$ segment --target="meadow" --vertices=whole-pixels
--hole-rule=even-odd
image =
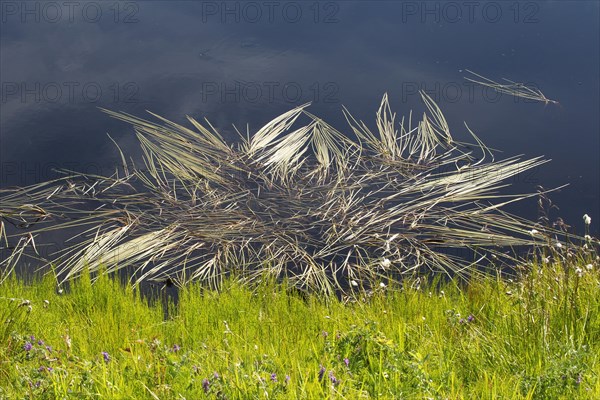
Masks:
[[[266,280],[251,288],[228,279],[217,292],[193,283],[180,290],[177,305],[169,302],[169,317],[165,319],[161,300],[143,298],[137,290],[106,274],[98,275],[93,285],[89,272],[59,290],[52,274],[28,282],[11,275],[1,284],[0,315],[3,322],[0,332],[0,399],[108,398],[113,399],[228,399],[270,398],[289,399],[427,399],[591,399],[600,398],[600,277],[598,259],[591,254],[550,257],[524,264],[514,278],[489,277],[466,282],[406,278],[400,285],[380,286],[367,294],[358,290],[347,300],[314,295],[302,297],[288,285]]]
[[[590,236],[591,217],[585,214],[583,235],[552,214],[555,207],[542,187],[536,193],[504,194],[509,180],[546,162],[542,157],[498,159],[465,124],[463,130],[474,143],[455,140],[440,109],[426,93],[420,93],[427,111],[418,121],[411,113],[398,124],[385,94],[376,116],[376,131],[344,110],[351,134],[342,133],[300,106],[270,121],[251,136],[248,128],[235,143],[228,143],[214,127],[187,117],[194,130],[152,114],[160,123],[106,110],[111,116],[132,124],[144,154],[143,165],[128,160],[117,144],[122,163],[111,177],[65,171],[65,177],[25,187],[0,189],[0,252],[8,256],[0,258],[0,399],[249,399],[253,398],[308,399],[555,399],[600,398],[600,285],[598,240]],[[140,284],[152,281],[172,282],[178,289],[177,302],[169,302],[165,291],[149,299],[141,295]],[[504,211],[503,206],[534,197],[538,198],[538,218],[535,222]],[[69,247],[46,256],[41,237],[78,230]],[[548,102],[555,102],[520,84],[478,83]],[[30,256],[48,273],[37,277],[18,273]]]

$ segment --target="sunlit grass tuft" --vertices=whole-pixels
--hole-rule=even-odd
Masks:
[[[473,137],[474,146],[454,140],[441,109],[425,93],[421,94],[427,111],[418,119],[410,115],[398,122],[384,94],[373,130],[344,110],[350,133],[341,133],[300,105],[269,122],[253,134],[241,134],[238,143],[227,143],[213,127],[188,117],[192,129],[152,114],[160,123],[147,121],[131,115],[104,110],[112,116],[132,124],[144,154],[144,167],[128,162],[121,151],[122,165],[111,177],[70,173],[68,177],[27,187],[0,190],[0,248],[10,256],[0,262],[0,280],[28,255],[56,268],[61,281],[77,276],[88,267],[93,273],[103,264],[109,273],[126,268],[133,284],[152,279],[170,279],[179,285],[197,281],[216,289],[230,274],[249,284],[273,277],[304,291],[350,295],[424,271],[467,278],[489,272],[489,267],[511,268],[517,261],[515,253],[503,250],[542,244],[530,235],[532,228],[563,245],[562,231],[503,212],[504,205],[537,195],[500,195],[511,177],[545,163],[539,156],[524,161],[516,157],[499,160],[466,125],[465,133]],[[37,234],[78,229],[74,246],[47,258],[38,253]]]

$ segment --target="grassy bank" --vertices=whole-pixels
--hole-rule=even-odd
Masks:
[[[437,284],[405,280],[404,287],[381,287],[367,299],[346,303],[289,295],[282,285],[264,284],[253,292],[231,282],[219,293],[191,286],[181,291],[179,304],[165,321],[160,301],[149,306],[146,300],[111,278],[101,277],[92,286],[89,277],[72,282],[71,289],[58,293],[52,277],[28,284],[12,276],[0,285],[0,341],[0,399],[109,398],[158,399],[335,398],[448,398],[452,399],[541,398],[600,398],[600,278],[597,261],[580,259],[567,266],[560,263],[535,264],[511,282],[491,277],[458,287],[452,282]]]

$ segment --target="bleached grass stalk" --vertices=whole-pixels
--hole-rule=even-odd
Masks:
[[[479,79],[465,77],[466,80],[483,86],[489,87],[500,93],[535,101],[539,101],[548,104],[559,104],[559,102],[554,100],[549,99],[537,88],[529,86],[523,83],[518,83],[508,79],[502,78],[506,83],[499,83],[469,70],[465,70]]]

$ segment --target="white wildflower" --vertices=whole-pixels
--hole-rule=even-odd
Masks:
[[[575,273],[580,277],[582,277],[583,273],[583,270],[581,268],[577,267],[575,270]]]
[[[593,265],[591,264],[587,264],[586,267],[587,270],[591,270],[593,269]]]
[[[385,258],[382,262],[382,264],[381,262],[382,267],[386,268],[390,267],[391,263],[391,261],[389,259]]]
[[[583,219],[586,225],[590,225],[591,223],[591,218],[588,214],[584,214]]]
[[[529,234],[532,236],[534,236],[538,234],[539,232],[538,230],[534,229],[533,229],[529,231]]]
[[[350,280],[352,281],[350,282],[353,287],[358,287],[358,283],[354,280]]]
[[[563,247],[561,243],[559,242],[557,242],[556,245],[556,247],[560,249],[561,248]]]
[[[385,288],[386,286],[387,285],[383,282],[380,282],[379,286],[382,288]]]

